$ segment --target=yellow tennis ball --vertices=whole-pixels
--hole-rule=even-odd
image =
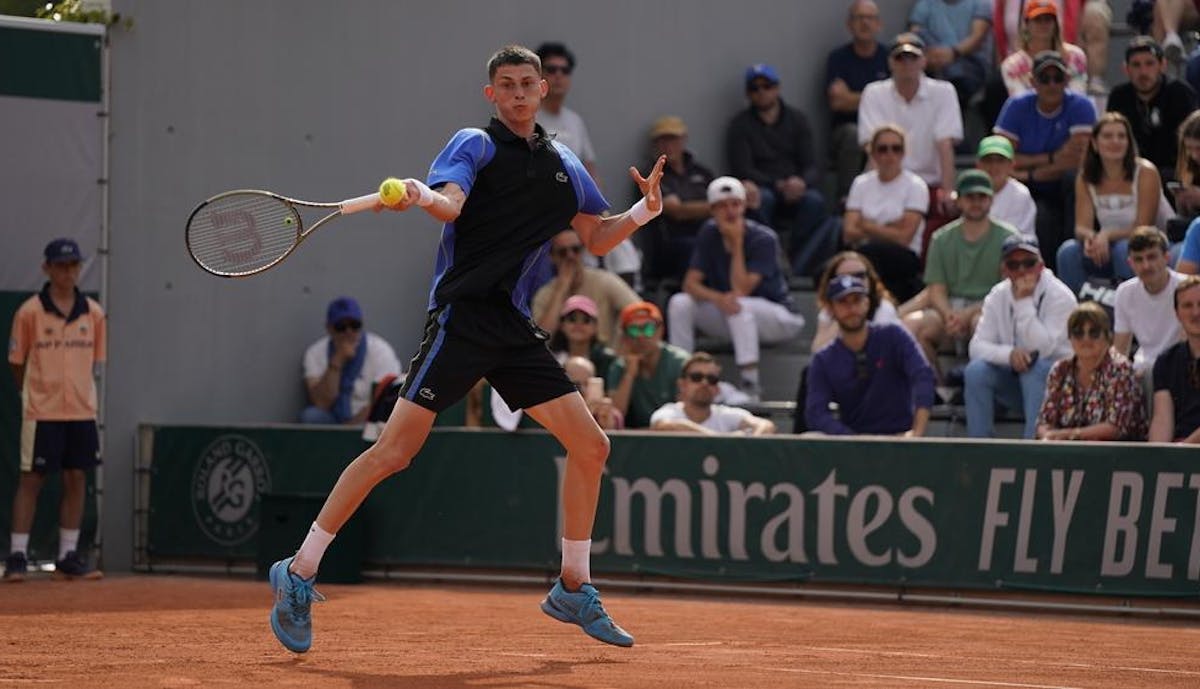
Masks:
[[[406,186],[404,182],[396,178],[387,178],[381,184],[379,188],[379,195],[383,204],[390,207],[398,205],[406,196]]]

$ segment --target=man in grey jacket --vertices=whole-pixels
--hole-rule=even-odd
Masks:
[[[1004,278],[984,298],[980,320],[969,345],[970,362],[965,371],[965,398],[968,436],[973,437],[992,437],[995,405],[998,400],[1005,408],[1023,411],[1025,422],[1023,438],[1033,438],[1049,370],[1055,361],[1072,353],[1067,336],[1067,320],[1076,303],[1075,294],[1043,264],[1037,241],[1030,237],[1009,237],[1003,245],[1001,271]]]

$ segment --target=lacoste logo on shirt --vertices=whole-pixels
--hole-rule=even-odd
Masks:
[[[421,388],[418,393],[422,397],[427,400],[431,401],[435,399],[435,393],[428,388]]]
[[[555,174],[556,180],[561,183],[568,183],[569,179],[565,172],[560,171]]]

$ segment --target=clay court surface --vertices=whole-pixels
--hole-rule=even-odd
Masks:
[[[1200,624],[1186,621],[901,606],[613,592],[605,593],[606,608],[638,639],[633,649],[611,648],[588,639],[578,629],[546,618],[536,607],[543,591],[526,587],[452,586],[385,583],[320,587],[330,600],[315,606],[315,648],[301,657],[285,652],[272,637],[266,620],[272,596],[266,583],[244,579],[117,575],[98,582],[54,582],[39,579],[0,587],[0,687],[278,687],[455,689],[477,687],[595,688],[758,687],[1200,687]]]

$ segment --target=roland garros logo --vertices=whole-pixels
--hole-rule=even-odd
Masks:
[[[259,504],[262,495],[270,490],[271,480],[266,460],[262,451],[252,440],[240,435],[226,435],[217,438],[202,452],[192,479],[192,506],[197,523],[207,536],[221,545],[231,546],[243,543],[256,534],[259,528]]]

